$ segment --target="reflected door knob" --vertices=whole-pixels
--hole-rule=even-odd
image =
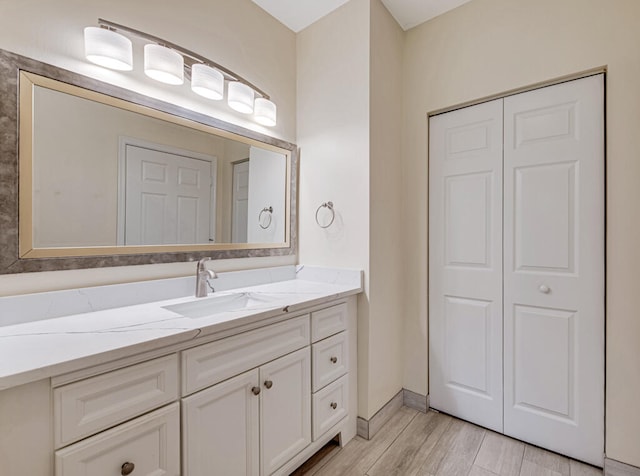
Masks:
[[[548,294],[551,290],[549,287],[543,284],[538,287],[540,288],[538,288],[541,293]]]

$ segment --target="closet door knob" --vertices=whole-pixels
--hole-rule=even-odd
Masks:
[[[540,292],[546,294],[550,293],[551,289],[547,286],[543,284],[544,285],[540,285],[538,289],[539,289]]]
[[[260,387],[254,386],[251,390],[254,395],[259,395],[261,391]]]
[[[337,357],[333,356],[330,359],[331,363],[333,363],[333,364],[337,363],[337,359],[338,361]]]
[[[331,408],[335,410],[337,407],[337,403],[335,402],[333,402],[330,404]]]
[[[270,380],[266,380],[264,383],[265,387],[268,389],[272,388],[273,384],[274,383]]]

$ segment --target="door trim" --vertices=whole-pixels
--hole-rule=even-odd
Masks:
[[[543,88],[600,74],[604,74],[606,79],[607,66],[601,66],[575,73],[570,74],[512,89],[502,92],[486,96],[454,105],[427,112],[427,118],[472,106],[499,99],[503,99],[515,95],[534,90]]]

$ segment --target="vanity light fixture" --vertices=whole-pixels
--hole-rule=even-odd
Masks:
[[[257,122],[265,126],[271,127],[276,125],[277,108],[275,104],[269,100],[264,98],[255,98],[255,110],[254,117]]]
[[[224,76],[219,71],[204,64],[193,64],[191,68],[191,87],[193,91],[202,96],[214,100],[221,100],[224,96]]]
[[[164,83],[176,85],[183,84],[185,77],[191,81],[191,90],[207,99],[218,100],[224,99],[224,82],[228,81],[228,94],[227,103],[232,109],[248,115],[255,111],[254,118],[256,122],[264,126],[272,127],[276,125],[277,108],[266,93],[234,72],[198,54],[155,36],[102,19],[98,19],[99,27],[85,27],[85,52],[88,60],[108,68],[125,71],[133,68],[131,36],[148,41],[144,48],[144,71],[147,76]]]
[[[144,46],[144,71],[146,75],[160,82],[173,85],[179,85],[184,83],[184,61],[183,56],[171,49],[157,44],[148,44]]]
[[[132,41],[120,34],[108,29],[96,27],[87,27],[84,29],[85,51],[85,55],[88,60],[98,65],[112,69],[123,71],[129,71],[133,69],[132,46]]]
[[[228,103],[231,108],[239,112],[246,114],[252,114],[254,107],[254,91],[249,86],[237,81],[229,82],[228,89]]]

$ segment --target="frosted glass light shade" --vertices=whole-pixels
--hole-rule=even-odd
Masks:
[[[133,66],[132,49],[132,43],[129,39],[118,33],[107,29],[96,27],[86,27],[84,30],[85,52],[86,58],[90,61],[101,66],[111,69],[125,71],[131,71]]]
[[[253,112],[254,96],[254,91],[248,85],[235,81],[229,83],[228,92],[228,103],[231,108],[241,113],[250,114]]]
[[[167,84],[176,85],[184,84],[184,61],[183,56],[171,49],[155,44],[147,44],[144,48],[144,70],[146,75],[156,80]]]
[[[271,101],[264,98],[256,98],[255,103],[255,110],[254,117],[256,121],[260,124],[265,126],[272,127],[276,125],[276,121],[277,109],[275,104]]]
[[[224,95],[224,76],[218,71],[204,64],[194,64],[191,68],[191,87],[194,92],[209,99],[216,100],[221,100]]]

